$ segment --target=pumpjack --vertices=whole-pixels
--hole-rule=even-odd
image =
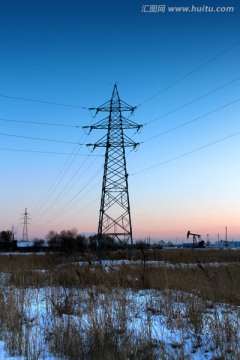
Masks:
[[[187,233],[187,238],[188,240],[189,236],[193,236],[193,248],[199,247],[203,248],[201,247],[204,247],[205,243],[202,239],[201,241],[201,236],[200,234],[192,233],[189,231]],[[197,240],[198,238],[198,242]]]

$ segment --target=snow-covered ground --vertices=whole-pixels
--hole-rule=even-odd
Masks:
[[[134,353],[134,347],[142,348],[142,359],[189,359],[193,360],[202,359],[239,359],[240,315],[240,308],[221,304],[214,306],[209,302],[203,302],[197,296],[174,291],[168,291],[144,290],[134,291],[130,289],[111,289],[95,287],[87,289],[74,289],[62,287],[21,288],[9,286],[4,288],[1,305],[6,311],[11,311],[10,323],[1,323],[0,359],[52,359],[75,358],[72,356],[64,357],[64,348],[69,343],[79,351],[79,346],[83,347],[82,353],[84,358],[88,358],[88,348],[92,346],[93,335],[96,330],[99,336],[107,335],[119,350],[125,345],[132,343],[132,348],[127,353]],[[138,355],[134,356],[130,359],[139,359]],[[78,342],[77,346],[74,341]]]
[[[230,265],[239,264],[234,262],[219,262],[197,263],[174,263],[166,261],[152,260],[147,260],[145,263],[146,266],[158,267],[172,269],[186,269],[197,268],[200,266],[203,268],[211,267],[212,268],[217,267],[221,267],[221,266],[225,267]],[[91,260],[93,261],[86,261],[72,262],[67,265],[93,265],[101,266],[105,271],[109,271],[119,269],[123,265],[144,265],[144,260],[107,260],[97,261]],[[59,265],[59,267],[65,267],[67,263],[63,263],[65,264]]]
[[[137,290],[112,286],[105,280],[113,274],[126,265],[124,276],[135,276],[135,273],[129,274],[128,269],[140,264],[141,272],[137,275],[142,276],[143,266],[159,269],[169,269],[187,269],[191,272],[198,267],[216,269],[230,264],[214,262],[205,264],[191,263],[173,263],[161,261],[132,261],[126,260],[77,262],[65,261],[50,270],[41,269],[29,271],[30,276],[40,276],[42,285],[37,281],[33,287],[26,272],[23,272],[25,281],[21,282],[21,273],[0,273],[0,359],[28,360],[89,359],[97,359],[166,360],[178,359],[185,360],[240,360],[240,307],[227,304],[216,304],[202,300],[196,290],[193,294],[172,290],[157,290],[153,289]],[[59,276],[56,282],[51,276],[57,273],[66,275],[70,271],[76,272],[78,276],[87,278],[90,273],[99,276],[94,283],[99,285],[91,285],[81,288],[81,280],[78,287]]]

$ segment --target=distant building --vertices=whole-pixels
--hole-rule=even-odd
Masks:
[[[180,247],[185,248],[193,248],[193,243],[182,243],[180,246]]]
[[[219,241],[214,243],[214,246],[220,248],[240,248],[240,241],[228,241],[227,244],[225,240],[221,240]]]

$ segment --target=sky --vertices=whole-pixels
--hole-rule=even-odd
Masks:
[[[93,149],[81,144],[94,143],[104,134],[96,130],[89,133],[81,127],[88,126],[101,119],[101,113],[94,119],[94,113],[87,108],[100,106],[111,98],[113,87],[116,82],[122,100],[137,108],[131,120],[144,125],[139,134],[129,130],[126,134],[141,144],[136,151],[127,150],[127,168],[129,175],[129,191],[134,239],[185,241],[188,230],[213,240],[224,238],[227,225],[229,239],[240,240],[240,168],[239,164],[240,144],[239,112],[240,108],[240,5],[239,1],[164,0],[159,2],[148,0],[110,0],[83,2],[72,0],[21,0],[0,0],[0,40],[1,46],[0,69],[0,157],[1,170],[0,183],[0,231],[10,229],[14,224],[16,239],[21,239],[23,230],[21,217],[26,207],[30,217],[28,229],[30,239],[45,237],[49,231],[77,228],[80,233],[97,233],[104,159],[104,149]],[[189,11],[177,10],[172,7],[188,7]]]

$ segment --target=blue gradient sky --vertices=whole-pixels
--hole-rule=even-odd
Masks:
[[[133,135],[135,141],[143,142],[137,152],[128,153],[127,163],[134,238],[150,237],[158,239],[184,240],[188,230],[202,234],[203,239],[210,233],[210,240],[216,238],[218,233],[223,237],[227,225],[230,238],[240,239],[240,197],[239,134],[188,155],[144,171],[148,167],[157,165],[240,131],[239,118],[240,101],[173,131],[144,142],[152,137],[186,122],[190,121],[240,98],[240,44],[235,44],[239,41],[240,25],[240,1],[206,1],[164,0],[159,3],[171,6],[203,5],[216,6],[235,6],[234,13],[141,13],[143,4],[156,4],[148,0],[98,1],[84,2],[69,0],[52,1],[40,0],[30,1],[0,0],[0,28],[1,46],[0,69],[0,95],[27,98],[87,107],[98,106],[110,99],[114,82],[118,82],[120,97],[131,105],[140,105],[132,120],[141,124],[152,121],[142,129],[141,133]],[[1,175],[0,180],[0,230],[10,229],[15,224],[17,238],[21,239],[22,229],[20,218],[26,206],[31,215],[30,238],[44,236],[53,229],[58,231],[75,227],[82,233],[96,232],[100,201],[103,158],[85,155],[104,155],[99,149],[92,154],[88,148],[83,147],[70,165],[68,155],[57,155],[0,150]],[[0,118],[72,125],[88,125],[102,117],[93,118],[88,110],[16,100],[0,96]],[[0,133],[62,140],[72,142],[94,142],[104,134],[94,131],[87,137],[82,129],[0,121]],[[0,135],[1,148],[72,153],[77,145],[32,140]],[[222,86],[222,88],[185,107],[165,116],[161,116]],[[62,176],[64,167],[69,169]]]

